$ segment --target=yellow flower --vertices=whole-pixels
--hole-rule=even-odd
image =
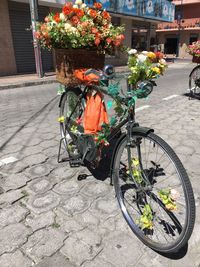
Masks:
[[[147,57],[153,60],[154,59],[156,58],[156,54],[152,52],[148,52]]]
[[[63,116],[62,116],[58,118],[58,122],[64,123],[63,122],[65,121],[65,117]]]
[[[155,67],[151,68],[152,71],[158,74],[162,73],[161,72],[161,71],[158,67]]]

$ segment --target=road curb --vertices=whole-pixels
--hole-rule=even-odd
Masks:
[[[4,85],[0,85],[0,90],[11,89],[23,87],[27,87],[32,86],[41,85],[45,84],[58,83],[56,79],[52,79],[52,80],[31,81],[28,81],[16,83]]]

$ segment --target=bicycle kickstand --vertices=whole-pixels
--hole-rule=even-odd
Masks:
[[[57,160],[58,163],[70,161],[70,158],[69,157],[63,158],[60,160],[61,149],[63,141],[65,138],[66,137],[64,137],[60,139],[59,148]]]

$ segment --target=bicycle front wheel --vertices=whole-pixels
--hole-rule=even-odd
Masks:
[[[192,98],[192,96],[196,97],[200,97],[200,65],[199,65],[195,67],[192,71],[189,76],[189,83],[190,95]]]
[[[122,140],[117,149],[114,160],[114,167],[113,180],[117,198],[123,215],[131,229],[143,243],[155,250],[165,253],[175,252],[185,245],[192,233],[195,219],[195,204],[192,187],[186,172],[182,164],[172,149],[159,137],[152,133],[145,135],[143,132],[132,135],[133,140],[131,144],[127,144],[127,136]]]
[[[70,157],[77,159],[81,157],[81,154],[77,146],[77,133],[80,132],[84,132],[84,130],[80,122],[81,122],[83,115],[85,107],[85,102],[80,88],[76,87],[67,89],[63,96],[61,100],[60,107],[60,128],[61,138],[63,138],[63,141],[66,148]]]

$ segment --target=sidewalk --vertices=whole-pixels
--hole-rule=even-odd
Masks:
[[[57,83],[56,78],[55,72],[50,72],[52,73],[45,73],[45,76],[42,78],[40,78],[36,75],[38,74],[26,74],[22,75],[6,76],[0,77],[0,90],[5,89],[17,88],[43,84]],[[115,67],[115,71],[118,72],[126,72],[128,71],[128,67],[126,66],[118,66],[120,67]]]
[[[44,84],[57,83],[56,79],[55,72],[50,72],[52,73],[45,73],[45,76],[42,78],[40,78],[36,75],[38,74],[26,74],[22,75],[6,76],[0,77],[0,90],[7,89],[23,87],[31,86],[36,85]],[[168,61],[167,64],[169,65],[173,64],[177,64],[185,62],[191,63],[191,60],[184,59],[180,59],[176,58],[172,63],[172,61]],[[116,68],[115,66],[115,71],[119,73],[124,72],[128,72],[128,67],[126,66],[117,66]]]

